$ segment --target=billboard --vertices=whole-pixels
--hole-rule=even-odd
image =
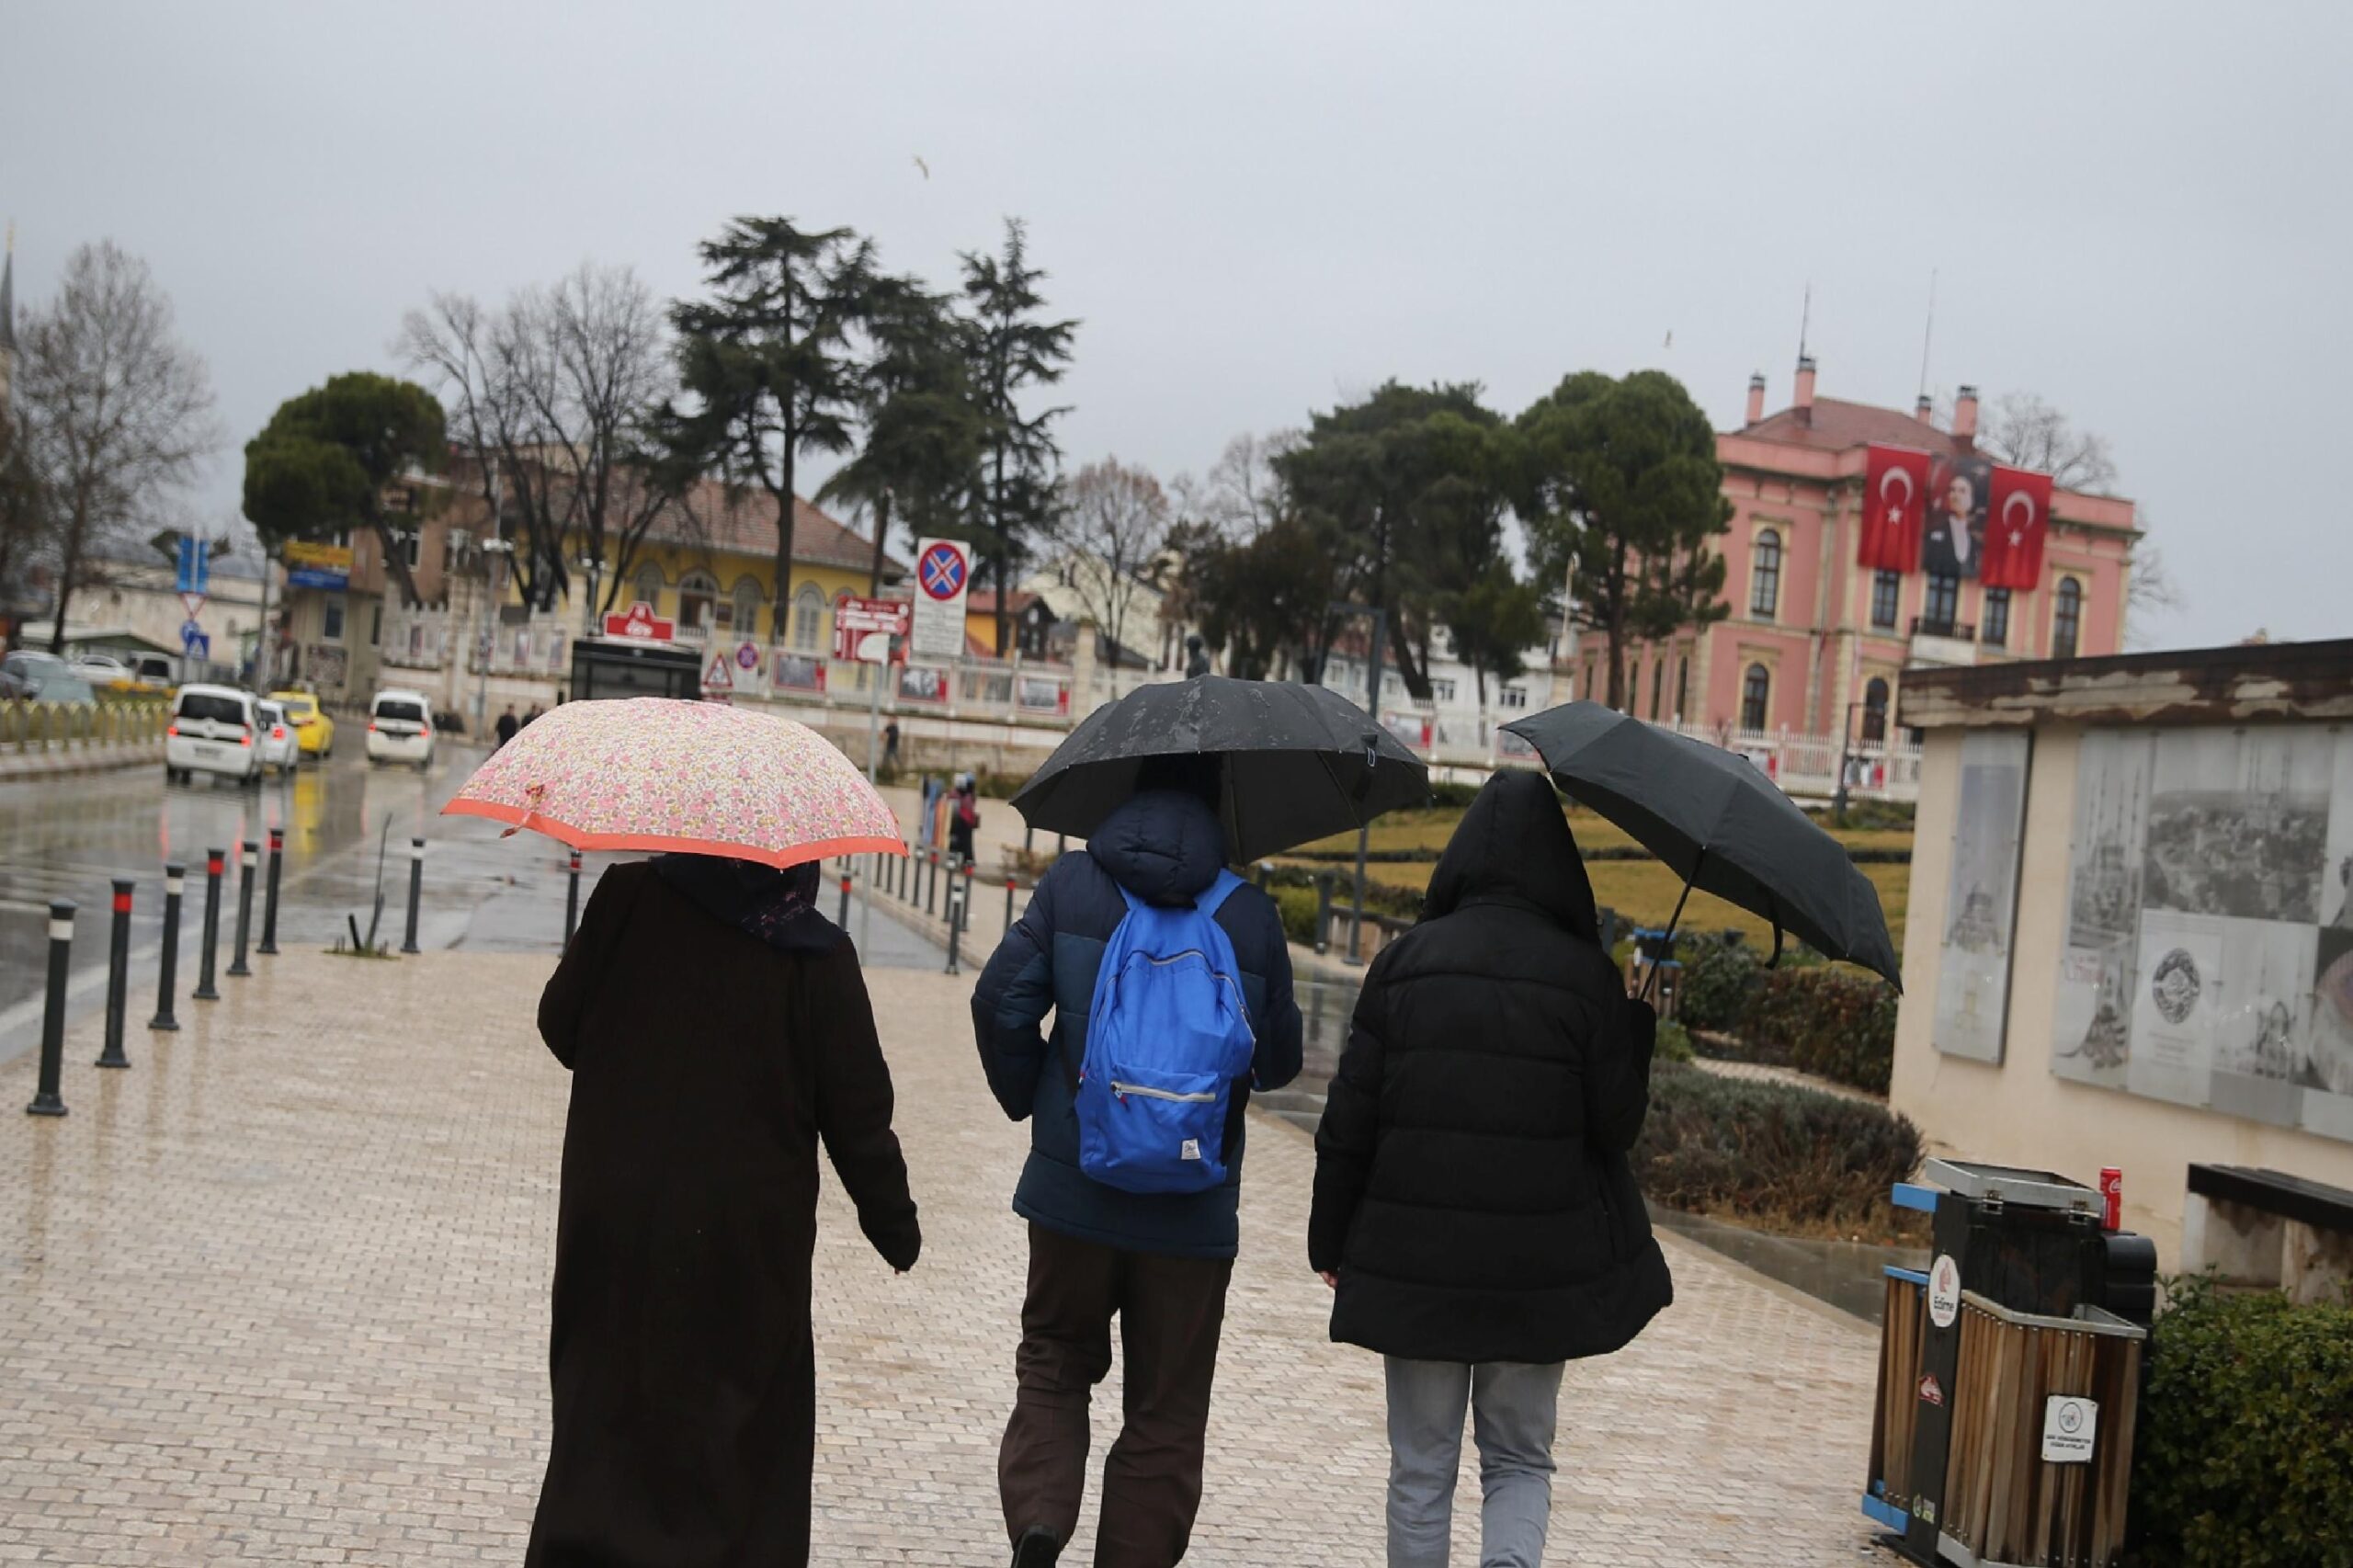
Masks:
[[[2353,733],[2272,728],[2089,732],[2082,743],[2052,1040],[2052,1073],[2077,1081],[2353,1142]]]
[[[1941,957],[1931,1040],[1938,1051],[1995,1064],[2003,1061],[2023,816],[2030,741],[2025,733],[1972,733],[1963,737],[1959,796],[1944,919],[1940,935]]]
[[[1859,566],[1904,573],[1916,570],[1997,587],[2031,590],[2040,585],[2053,483],[2050,475],[1999,465],[1972,452],[1938,458],[1912,449],[1872,443],[1867,449],[1856,559]]]
[[[354,554],[348,547],[290,540],[280,547],[280,556],[287,569],[287,583],[290,587],[314,588],[339,592],[347,590]]]

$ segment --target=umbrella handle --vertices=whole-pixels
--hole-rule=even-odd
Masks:
[[[1774,932],[1774,943],[1772,952],[1766,966],[1768,970],[1776,969],[1782,955],[1784,943],[1784,929],[1778,916],[1778,904],[1768,892],[1767,895],[1768,917],[1772,921]]]
[[[1687,881],[1663,936],[1664,944],[1671,953],[1673,937],[1695,881],[1705,850],[1701,850],[1695,857],[1690,879]],[[1643,987],[1637,994],[1636,1000],[1646,1000],[1656,982],[1660,960],[1654,960],[1649,965]]]

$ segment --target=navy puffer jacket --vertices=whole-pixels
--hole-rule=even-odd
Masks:
[[[1302,1027],[1280,916],[1271,900],[1254,886],[1238,889],[1215,916],[1233,946],[1256,1046],[1252,1081],[1237,1086],[1225,1140],[1228,1177],[1221,1187],[1193,1194],[1131,1194],[1095,1181],[1081,1173],[1073,1094],[1102,953],[1127,911],[1120,886],[1151,904],[1188,905],[1214,881],[1226,860],[1223,833],[1209,807],[1182,792],[1138,795],[1103,822],[1083,853],[1064,855],[1039,884],[1026,912],[986,964],[972,1002],[980,1057],[992,1092],[1011,1119],[1031,1120],[1031,1150],[1012,1203],[1017,1213],[1056,1232],[1125,1250],[1201,1257],[1234,1256],[1238,1244],[1238,1189],[1243,1162],[1244,1112],[1249,1090],[1280,1088],[1302,1068]],[[1040,1028],[1050,1011],[1054,1018],[1050,1034]]]

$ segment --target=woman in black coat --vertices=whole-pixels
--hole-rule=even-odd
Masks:
[[[539,1007],[541,1036],[574,1075],[563,1163],[551,1337],[554,1439],[526,1562],[533,1568],[729,1568],[807,1562],[815,1407],[810,1302],[821,1138],[870,1243],[896,1270],[915,1265],[921,1239],[892,1120],[892,1095],[856,954],[845,935],[816,912],[817,866],[780,870],[712,858],[676,855],[606,871]]]
[[[1549,1506],[1555,1400],[1563,1361],[1620,1349],[1672,1298],[1669,1277],[1627,1161],[1645,1115],[1654,1018],[1647,1006],[1631,1001],[1598,938],[1594,896],[1553,787],[1540,774],[1499,772],[1474,801],[1433,873],[1422,922],[1381,952],[1370,970],[1319,1129],[1309,1262],[1336,1290],[1331,1336],[1388,1357],[1392,1468],[1389,1516],[1392,1564],[1443,1563],[1465,1403],[1476,1405],[1488,1563],[1537,1562]]]

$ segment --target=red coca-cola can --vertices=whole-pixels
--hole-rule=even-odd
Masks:
[[[2098,1185],[2103,1202],[2103,1228],[2110,1233],[2120,1229],[2121,1203],[2121,1170],[2117,1167],[2102,1167]]]

